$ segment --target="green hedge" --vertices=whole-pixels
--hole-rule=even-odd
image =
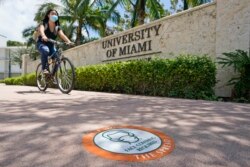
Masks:
[[[216,64],[207,56],[186,55],[182,55],[174,59],[154,59],[149,61],[143,60],[139,60],[123,62],[116,62],[108,64],[103,64],[81,67],[76,69],[76,79],[75,88],[80,90],[95,91],[111,92],[131,94],[161,96],[185,98],[198,99],[215,99],[213,88],[216,82]],[[35,73],[14,78],[8,78],[3,81],[9,85],[15,84],[20,85],[25,85],[36,86],[36,79]]]
[[[4,78],[4,83],[7,85],[14,85],[14,82],[15,78],[6,78],[5,80]]]
[[[30,73],[32,74],[25,75],[24,78],[24,85],[32,86],[36,86],[37,85],[36,80],[36,74],[34,73]]]
[[[215,74],[216,76],[216,65],[208,56],[182,55],[177,58],[172,60],[168,59],[155,59],[150,61],[142,60],[138,61],[118,62],[107,64],[96,65],[78,68],[76,71],[77,77],[76,88],[82,90],[114,92],[133,94],[135,94],[175,97],[198,99],[212,99],[214,96],[213,86],[214,88],[216,81]]]
[[[35,73],[30,73],[32,74],[29,74],[21,76],[10,78],[3,79],[5,80],[3,82],[7,85],[23,85],[32,86],[36,86],[36,78]]]

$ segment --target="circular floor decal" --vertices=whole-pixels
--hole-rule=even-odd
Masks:
[[[174,147],[174,142],[172,138],[161,132],[155,130],[142,127],[134,126],[114,126],[110,127],[99,129],[87,134],[83,138],[83,145],[88,151],[102,157],[115,160],[136,161],[142,161],[151,160],[163,157],[173,151]]]

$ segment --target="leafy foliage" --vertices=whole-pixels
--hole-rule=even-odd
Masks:
[[[185,98],[204,99],[213,98],[214,96],[213,88],[216,82],[215,77],[216,67],[212,60],[205,56],[201,57],[188,55],[183,55],[174,60],[163,59],[156,59],[149,61],[144,60],[138,61],[118,62],[78,68],[77,71],[77,81],[76,86],[78,89],[85,90],[99,91],[114,92],[149,95],[177,97]]]
[[[13,41],[9,40],[7,42],[7,46],[24,46],[25,44],[21,42],[17,41]]]
[[[221,64],[223,68],[232,66],[233,67],[235,72],[239,73],[239,76],[233,78],[228,81],[228,85],[234,85],[235,94],[236,98],[240,98],[243,97],[248,99],[249,101],[250,99],[250,56],[248,52],[241,50],[237,50],[234,52],[224,53],[222,54],[226,57],[220,57],[218,63]]]
[[[40,5],[35,15],[34,21],[38,22],[36,23],[41,23],[44,18],[45,15],[48,10],[51,9],[61,10],[61,7],[58,5],[53,3],[47,2],[49,3],[44,3]]]
[[[151,20],[153,20],[161,18],[166,15],[162,3],[161,5],[159,0],[117,0],[120,1],[124,8],[126,12],[128,12],[131,16],[131,27],[133,27],[144,24],[145,23],[145,19],[148,18]]]
[[[215,100],[216,98],[214,94],[213,88],[216,82],[215,79],[216,70],[215,63],[209,58],[205,56],[183,55],[173,60],[165,59],[154,59],[150,61],[142,60],[136,60],[124,62],[116,62],[108,64],[90,65],[92,66],[81,67],[76,69],[76,78],[77,78],[75,87],[80,90],[95,91],[112,92],[143,95],[162,96],[196,99],[200,99]],[[8,78],[3,81],[7,84],[21,84],[35,86],[36,84],[36,79],[35,74],[26,75],[14,78]]]
[[[30,73],[32,74],[29,74],[21,76],[11,78],[7,78],[2,81],[7,85],[23,85],[32,86],[36,86],[36,77],[35,73]]]

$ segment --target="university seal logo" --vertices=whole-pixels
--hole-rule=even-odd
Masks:
[[[151,129],[142,127],[134,126],[114,126],[110,127],[99,129],[89,133],[87,135],[83,136],[83,140],[82,140],[84,148],[90,152],[102,157],[109,159],[117,160],[132,161],[141,161],[152,160],[160,158],[172,152],[174,148],[174,142],[172,138],[161,132]]]

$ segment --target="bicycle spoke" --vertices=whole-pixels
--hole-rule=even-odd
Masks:
[[[64,81],[65,85],[65,89],[68,89],[70,87],[70,83],[68,82],[67,81],[67,80]]]
[[[66,58],[63,58],[60,65],[58,70],[57,73],[58,85],[60,90],[64,93],[68,93],[72,90],[74,83],[74,68],[70,61]]]
[[[44,91],[48,88],[47,87],[46,79],[43,73],[42,72],[42,67],[40,63],[37,67],[36,73],[36,77],[37,87],[40,89],[38,90]]]
[[[67,78],[65,74],[62,79],[62,81],[64,84],[62,85],[66,86],[63,88],[69,88],[71,83],[71,81],[68,77]]]
[[[70,83],[71,81],[72,83],[72,79],[67,76],[69,75],[65,75],[64,78],[66,81]]]
[[[67,79],[63,74],[61,74],[60,81],[62,88],[66,90],[67,89],[70,87],[70,83]]]
[[[68,89],[70,87],[71,83],[71,81],[67,80],[65,80],[66,85],[67,83]]]
[[[66,69],[66,66],[64,66],[64,68],[65,70],[60,69],[61,76],[60,74],[60,77],[62,81],[63,79],[62,84],[62,85],[65,89],[65,87],[68,88],[69,88],[72,83],[72,76],[69,74],[71,74],[69,70]]]

